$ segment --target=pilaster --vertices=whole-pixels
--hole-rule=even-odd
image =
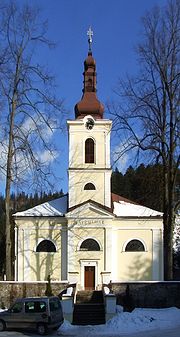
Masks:
[[[68,253],[67,249],[68,245],[67,238],[68,238],[67,231],[67,227],[65,226],[63,226],[61,232],[61,281],[66,280],[68,279],[67,272],[67,267],[68,261],[67,256],[68,258]]]
[[[159,229],[153,229],[152,232],[152,240],[153,238],[152,251],[153,258],[152,265],[152,280],[156,281],[157,280],[163,280],[163,269],[162,250],[162,239],[161,230]]]

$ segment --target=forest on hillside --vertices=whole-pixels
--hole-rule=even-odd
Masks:
[[[149,165],[140,164],[136,169],[131,166],[130,165],[123,175],[116,167],[112,174],[111,185],[112,192],[127,198],[140,204],[151,208],[159,211],[163,211],[163,167],[161,164]],[[175,189],[175,203],[180,199],[180,170],[178,170]]]

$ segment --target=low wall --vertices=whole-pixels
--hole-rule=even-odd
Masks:
[[[117,300],[117,304],[122,305],[126,311],[132,311],[135,307],[152,308],[164,308],[176,306],[176,307],[180,308],[180,282],[176,281],[168,282],[122,282],[120,283],[112,282],[108,285],[111,290],[116,296]]]
[[[16,298],[22,297],[41,296],[45,296],[46,287],[47,283],[46,281],[42,282],[23,282],[5,281],[1,281],[0,284],[0,308],[7,307],[8,307],[13,303]],[[53,295],[57,295],[64,289],[68,286],[68,282],[51,282],[51,286]]]

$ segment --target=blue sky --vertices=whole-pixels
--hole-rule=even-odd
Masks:
[[[98,97],[104,104],[109,100],[114,98],[113,89],[116,85],[118,78],[124,77],[127,72],[131,73],[135,73],[137,69],[137,59],[134,49],[136,44],[141,38],[141,17],[156,4],[162,6],[166,4],[165,0],[78,0],[18,0],[19,3],[29,3],[33,5],[38,5],[42,10],[42,16],[48,19],[48,36],[53,40],[57,42],[57,48],[43,55],[39,55],[43,62],[48,63],[49,67],[56,76],[58,86],[56,95],[64,99],[64,105],[68,112],[68,119],[74,119],[74,106],[80,99],[82,94],[83,80],[83,63],[88,51],[87,32],[89,26],[91,25],[94,33],[92,48],[97,67],[97,93]],[[68,164],[68,152],[67,131],[64,129],[63,134],[57,134],[55,140],[59,147],[59,163],[54,166],[55,171],[61,179],[56,187],[58,191],[61,187],[65,193],[68,189],[67,174]]]

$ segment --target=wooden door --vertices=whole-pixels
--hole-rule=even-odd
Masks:
[[[95,266],[85,266],[85,290],[90,290],[95,289]]]

